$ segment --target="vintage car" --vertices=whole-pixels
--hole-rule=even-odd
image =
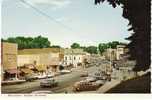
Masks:
[[[60,73],[63,74],[71,73],[71,70],[61,70]]]
[[[36,80],[37,78],[33,75],[26,75],[25,78],[25,80],[30,82]]]
[[[88,77],[88,72],[84,72],[79,76],[84,77]]]
[[[94,75],[95,78],[99,80],[109,80],[110,82],[110,77],[112,77],[107,74],[103,72],[96,72]]]
[[[97,79],[94,77],[87,77],[84,79],[88,82],[95,82]]]
[[[41,80],[40,85],[42,87],[54,87],[58,86],[58,82],[53,78],[49,78],[51,79],[47,79]]]
[[[95,82],[79,81],[81,82],[76,82],[73,87],[73,91],[77,92],[78,91],[91,91],[95,90],[100,87],[100,85],[95,83]]]
[[[106,81],[104,80],[97,80],[95,83],[100,86],[103,86],[101,85],[105,84]]]

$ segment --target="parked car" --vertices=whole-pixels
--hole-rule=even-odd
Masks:
[[[9,78],[10,82],[11,81],[19,80],[17,78]]]
[[[34,91],[30,94],[52,94],[54,92],[45,90],[41,90],[39,91]]]
[[[25,78],[25,80],[30,82],[35,80],[36,79],[37,79],[35,76],[31,75],[26,75]]]
[[[36,78],[41,79],[47,78],[47,75],[35,75]]]
[[[70,73],[72,71],[68,70],[61,70],[60,73],[63,74]]]
[[[58,82],[53,78],[49,78],[51,79],[46,79],[41,81],[40,84],[41,87],[54,87],[58,86]]]
[[[51,73],[52,74],[48,74],[47,77],[47,78],[51,78],[55,76],[55,74]]]

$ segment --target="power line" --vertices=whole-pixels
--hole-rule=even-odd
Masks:
[[[24,0],[18,0],[27,5],[36,11],[50,20],[53,21],[63,27],[71,31],[72,31],[72,29],[66,25],[62,23],[61,22],[56,20],[52,17],[48,15],[39,9],[35,7],[29,3]]]

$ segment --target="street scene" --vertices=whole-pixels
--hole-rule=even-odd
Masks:
[[[4,0],[2,4],[2,26],[1,49],[1,94],[86,94],[123,93],[151,93],[151,75],[150,62],[151,64],[150,55],[150,42],[148,18],[145,18],[145,15],[148,16],[148,1],[140,0],[137,2],[129,0],[121,1],[123,0]],[[133,5],[135,4],[139,5],[136,7]]]
[[[98,54],[90,54],[85,52],[81,49],[57,49],[53,48],[33,49],[28,49],[18,50],[18,56],[15,50],[17,53],[16,45],[12,43],[2,42],[3,58],[10,53],[9,60],[7,58],[3,64],[5,64],[9,67],[14,66],[13,63],[19,65],[12,70],[7,70],[4,66],[5,71],[3,75],[2,88],[2,93],[42,93],[79,93],[103,93],[120,83],[122,81],[135,77],[135,72],[132,71],[133,66],[134,68],[135,62],[133,61],[125,60],[125,56],[121,58],[121,55],[125,55],[125,50],[124,45],[117,45],[117,49],[107,49],[102,56]],[[13,51],[17,55],[12,55]],[[17,57],[17,60],[13,59]],[[10,63],[6,63],[7,60]],[[71,45],[74,46],[76,45]],[[55,56],[50,56],[53,55]]]

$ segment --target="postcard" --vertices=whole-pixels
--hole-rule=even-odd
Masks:
[[[62,95],[75,95],[79,97],[79,95],[101,95],[112,94],[116,95],[125,94],[151,94],[151,71],[150,67],[151,61],[151,45],[150,47],[151,35],[150,0],[3,0],[1,3],[1,77],[1,94],[9,96],[33,96],[31,97],[40,96],[52,96],[57,94]]]

